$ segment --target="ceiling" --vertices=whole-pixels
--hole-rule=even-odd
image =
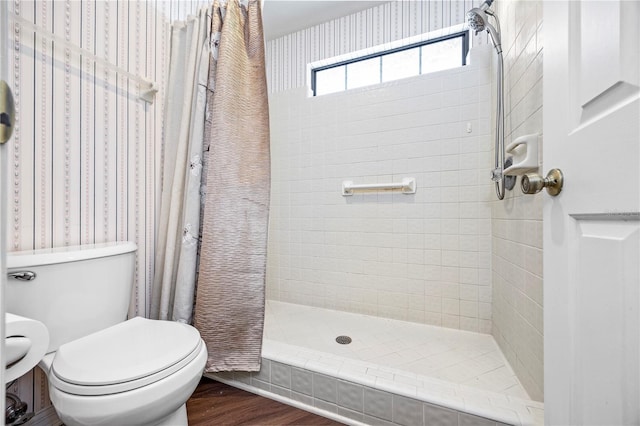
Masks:
[[[367,1],[363,0],[269,0],[263,0],[263,21],[265,38],[269,40],[325,22],[385,3],[390,0]]]

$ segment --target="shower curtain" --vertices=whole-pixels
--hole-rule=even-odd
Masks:
[[[208,118],[205,140],[209,147],[206,183],[207,190],[203,219],[202,243],[194,323],[207,345],[209,355],[205,372],[240,370],[245,371],[259,371],[263,329],[267,233],[270,190],[269,124],[263,36],[260,3],[256,0],[241,3],[235,0],[224,3],[216,1],[214,5],[212,31],[213,52],[209,75],[215,78],[215,87],[208,101]]]
[[[170,68],[166,92],[162,189],[153,286],[149,317],[195,324],[206,343],[209,355],[206,371],[259,371],[264,317],[264,295],[270,178],[268,107],[260,4],[257,0],[220,2],[216,0],[212,7],[202,10],[196,19],[174,25],[172,30]]]
[[[200,9],[198,16],[187,21],[175,23],[172,28],[171,39],[170,67],[165,100],[163,172],[159,222],[156,247],[155,269],[149,317],[188,323],[192,322],[201,203],[200,193],[204,128],[210,49],[211,8]]]

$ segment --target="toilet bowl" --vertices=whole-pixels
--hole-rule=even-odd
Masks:
[[[136,246],[130,242],[14,253],[8,255],[8,272],[33,272],[36,278],[31,281],[9,280],[6,292],[8,311],[38,319],[48,327],[52,342],[48,352],[39,364],[48,376],[50,398],[59,417],[67,425],[187,425],[186,402],[199,383],[207,358],[206,347],[197,330],[187,324],[136,317],[125,321],[128,299],[123,293],[130,294]]]

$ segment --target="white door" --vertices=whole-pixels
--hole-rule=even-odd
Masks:
[[[559,168],[564,174],[564,188],[556,198],[545,194],[544,215],[544,267],[545,423],[557,425],[640,425],[640,52],[640,1],[587,1],[544,1],[544,169]]]

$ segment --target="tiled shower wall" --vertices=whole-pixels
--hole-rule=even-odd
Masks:
[[[10,251],[24,250],[118,240],[131,240],[138,244],[135,299],[130,314],[145,315],[152,277],[155,240],[155,225],[161,155],[164,90],[169,51],[170,22],[184,18],[209,2],[172,0],[161,1],[35,1],[13,0],[8,3],[9,12],[133,74],[143,76],[157,84],[159,91],[153,104],[147,104],[138,99],[137,84],[55,43],[9,16],[9,82],[16,100],[16,127],[9,148],[8,242]],[[49,405],[42,374],[36,368],[8,391],[19,394],[35,412]]]
[[[305,88],[288,90],[270,95],[272,162],[272,196],[267,285],[267,296],[272,299],[469,330],[491,333],[490,242],[490,186],[486,176],[491,159],[490,128],[490,47],[481,46],[472,52],[471,65],[459,68],[335,94],[309,98]],[[416,177],[418,190],[415,195],[375,193],[343,197],[340,190],[343,179],[363,183],[399,181],[404,177]]]
[[[490,50],[481,50],[487,42],[486,35],[473,36],[473,45],[479,47],[473,67],[418,77],[376,87],[316,98],[307,98],[308,63],[464,23],[465,12],[476,4],[471,0],[397,0],[267,42],[267,75],[269,84],[272,137],[273,178],[267,289],[269,298],[484,332],[491,332],[490,245],[490,193],[486,178],[491,162],[489,151]],[[418,193],[414,196],[379,194],[344,199],[339,193],[342,180],[381,182],[400,179],[408,175],[418,178]],[[467,122],[472,124],[471,133],[466,133]]]
[[[543,400],[543,288],[542,265],[542,202],[547,193],[523,195],[520,189],[520,178],[515,189],[507,194],[505,200],[492,202],[492,231],[493,335],[530,396],[537,400]],[[540,160],[542,152],[542,77],[543,43],[542,0],[519,1],[498,0],[494,5],[502,25],[502,37],[505,59],[506,145],[521,135],[540,133]],[[541,168],[539,174],[546,173],[546,168]]]

